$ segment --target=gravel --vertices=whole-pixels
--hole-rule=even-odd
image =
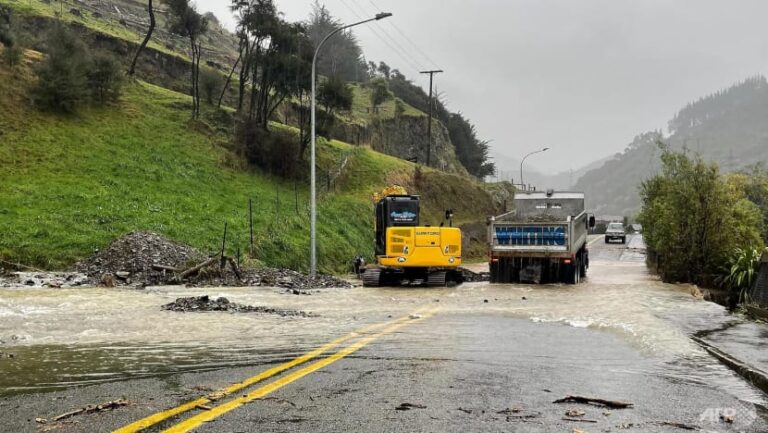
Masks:
[[[220,297],[215,300],[206,295],[205,296],[177,298],[174,302],[161,306],[165,310],[179,312],[208,312],[217,311],[235,313],[252,313],[273,314],[285,317],[315,317],[315,315],[301,311],[295,310],[281,309],[259,306],[254,306],[239,304],[231,302],[226,298]]]
[[[159,270],[154,266],[163,266],[181,271],[203,262],[208,258],[205,254],[191,247],[171,241],[155,233],[147,232],[132,232],[116,240],[105,249],[97,252],[91,258],[76,265],[75,269],[87,277],[88,282],[93,285],[112,286],[137,286],[185,284],[192,286],[264,286],[284,288],[290,290],[303,291],[322,288],[348,288],[352,285],[343,280],[328,275],[319,275],[314,279],[304,274],[288,269],[269,268],[241,269],[239,279],[229,265],[221,270],[218,261],[183,280],[179,278],[178,272],[167,270]]]

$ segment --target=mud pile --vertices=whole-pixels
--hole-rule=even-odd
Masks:
[[[170,241],[155,233],[147,232],[132,232],[112,242],[106,249],[99,251],[89,259],[76,265],[76,270],[87,275],[97,283],[108,285],[114,285],[138,283],[144,285],[161,284],[167,282],[168,272],[158,269],[154,266],[164,266],[183,269],[190,265],[203,260],[205,256],[193,248]]]
[[[285,317],[316,317],[312,314],[296,310],[279,309],[267,307],[244,305],[231,302],[226,298],[220,297],[215,300],[206,295],[205,296],[177,298],[174,302],[162,306],[163,310],[179,312],[202,312],[221,311],[235,313],[252,313],[273,314]]]
[[[236,270],[231,259],[222,267],[219,258],[210,258],[194,248],[171,241],[155,233],[147,232],[132,232],[116,240],[105,249],[97,252],[91,258],[75,265],[75,270],[85,275],[90,285],[113,286],[137,286],[185,284],[195,286],[271,286],[300,291],[328,287],[347,288],[352,287],[348,282],[331,276],[319,275],[314,279],[304,274],[287,269],[267,268],[241,268]],[[184,272],[194,268],[194,272]]]

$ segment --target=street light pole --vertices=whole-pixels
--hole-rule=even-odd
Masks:
[[[541,153],[546,151],[550,149],[549,147],[545,147],[545,148],[535,151],[531,152],[524,156],[522,160],[521,159],[520,170],[520,184],[524,187],[525,184],[523,178],[523,165],[525,161],[528,157],[538,153]]]
[[[317,272],[316,237],[316,218],[317,214],[316,203],[316,65],[319,52],[326,41],[336,34],[346,29],[373,21],[377,21],[392,16],[392,13],[379,13],[373,18],[340,27],[334,30],[325,36],[317,46],[313,56],[311,76],[311,161],[310,210],[310,276],[315,279]]]

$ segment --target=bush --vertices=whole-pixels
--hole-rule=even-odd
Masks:
[[[117,100],[120,96],[123,82],[121,65],[115,57],[105,52],[97,52],[92,54],[76,34],[62,26],[57,26],[48,34],[45,46],[46,56],[38,71],[38,83],[33,93],[36,103],[42,108],[57,112],[72,113],[80,106],[89,102],[101,104]]]
[[[59,112],[69,113],[74,112],[79,105],[88,100],[88,81],[87,77],[89,54],[86,45],[70,31],[62,26],[57,26],[48,34],[45,46],[47,51],[45,59],[38,69],[38,83],[33,93],[35,101],[41,108]]]
[[[378,79],[371,80],[369,84],[368,84],[371,89],[370,99],[374,113],[378,111],[377,110],[380,105],[393,97],[389,89],[387,81],[381,78],[376,78]]]
[[[224,85],[223,78],[218,72],[207,68],[205,69],[201,69],[200,84],[201,93],[207,103],[210,105],[214,105],[214,99],[218,99]]]
[[[298,138],[292,133],[285,131],[269,131],[264,129],[255,122],[244,121],[237,127],[236,142],[250,164],[258,167],[272,174],[285,178],[297,178],[300,173],[300,144]]]
[[[6,46],[3,52],[3,60],[11,69],[20,64],[23,58],[24,50],[17,42],[12,45]]]
[[[90,65],[87,74],[87,78],[90,90],[90,97],[92,102],[102,104],[115,101],[120,98],[123,82],[123,69],[119,61],[112,55],[108,53],[99,51],[95,53],[90,60]]]
[[[642,209],[638,218],[644,228],[644,238],[650,250],[661,257],[660,274],[665,281],[679,281],[710,285],[729,264],[733,252],[738,248],[745,249],[762,248],[761,230],[762,216],[757,206],[746,198],[743,189],[734,186],[727,177],[720,175],[717,164],[704,162],[699,156],[692,158],[684,153],[674,152],[662,146],[662,173],[644,182],[641,187]]]

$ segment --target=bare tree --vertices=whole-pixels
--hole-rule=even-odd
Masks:
[[[148,29],[147,33],[143,41],[137,50],[132,61],[128,74],[129,76],[133,76],[135,73],[135,69],[138,58],[140,54],[146,47],[151,38],[155,28],[156,24],[155,16],[153,6],[153,0],[148,0],[148,11],[150,19],[150,25]]]

